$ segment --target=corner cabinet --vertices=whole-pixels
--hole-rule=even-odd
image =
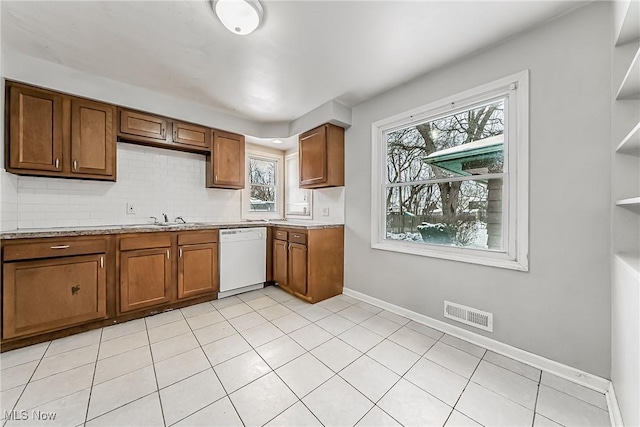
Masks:
[[[326,124],[299,135],[299,187],[309,189],[340,186],[344,186],[344,129],[331,124]]]
[[[8,171],[16,174],[106,180],[116,181],[116,148],[115,107],[106,104],[69,96],[50,91],[8,82],[8,141],[6,167]]]
[[[311,303],[315,303],[342,293],[344,269],[344,227],[335,227],[304,230],[276,228],[273,233],[273,279],[283,289],[290,293]]]
[[[206,159],[206,186],[210,188],[241,189],[245,188],[245,137],[241,135],[215,130],[214,129],[212,137],[212,143],[211,150]]]
[[[3,248],[3,320],[2,335],[3,339],[9,339],[57,330],[94,320],[107,318],[107,299],[106,295],[107,279],[106,267],[107,243],[105,239],[71,239],[54,239],[32,243],[7,244]]]

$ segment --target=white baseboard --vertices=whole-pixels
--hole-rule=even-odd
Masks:
[[[624,426],[620,410],[615,392],[614,387],[612,382],[610,382],[607,394],[607,404],[611,423],[612,427],[622,427]]]
[[[470,342],[479,346],[529,365],[588,388],[607,395],[611,389],[609,380],[581,371],[577,369],[529,352],[447,323],[429,317],[406,309],[348,288],[344,288],[343,293],[347,295],[405,317],[445,333]]]

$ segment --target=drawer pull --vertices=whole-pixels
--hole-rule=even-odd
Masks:
[[[70,245],[58,245],[54,246],[51,246],[50,249],[66,249],[70,247]]]
[[[71,287],[71,291],[72,295],[76,295],[79,291],[80,290],[80,286],[78,285]]]
[[[294,234],[294,238],[300,238],[300,235]]]

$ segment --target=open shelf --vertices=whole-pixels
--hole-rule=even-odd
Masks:
[[[623,199],[616,201],[616,205],[622,207],[631,211],[635,213],[640,214],[640,197],[635,197],[633,198]]]
[[[640,121],[620,143],[616,149],[617,152],[623,154],[627,154],[636,156],[640,156]]]
[[[640,99],[640,49],[638,49],[635,54],[631,63],[623,79],[617,94],[616,97],[617,100],[635,99]]]
[[[636,253],[616,253],[615,257],[635,272],[636,276],[640,276],[640,254]]]

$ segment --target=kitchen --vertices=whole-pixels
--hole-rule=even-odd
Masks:
[[[7,117],[42,108],[33,93],[45,94],[60,118],[59,127],[24,126],[21,136],[13,131],[26,121],[7,121],[2,178],[3,311],[2,378],[19,378],[2,385],[2,399],[18,410],[67,408],[75,395],[85,415],[75,424],[124,424],[127,417],[150,411],[168,425],[216,420],[221,424],[312,423],[329,425],[393,423],[480,424],[556,422],[569,425],[588,413],[597,425],[637,417],[637,382],[619,379],[632,377],[638,366],[617,357],[638,338],[620,324],[628,324],[633,308],[610,309],[619,302],[617,283],[634,296],[633,279],[628,280],[605,245],[589,246],[580,230],[605,220],[617,235],[596,227],[594,241],[614,241],[615,250],[625,254],[637,247],[635,207],[611,209],[611,183],[627,182],[636,167],[629,155],[611,154],[605,141],[619,142],[634,127],[584,125],[581,119],[627,108],[629,121],[634,124],[635,95],[612,104],[611,92],[625,76],[626,58],[636,53],[634,22],[621,31],[630,42],[614,49],[624,60],[612,74],[613,42],[606,37],[637,2],[579,4],[513,5],[514,25],[500,33],[482,32],[477,42],[461,34],[459,51],[436,50],[428,66],[410,52],[392,52],[408,64],[405,71],[383,60],[391,51],[370,26],[357,29],[378,49],[363,55],[345,33],[361,9],[357,3],[263,2],[265,20],[252,35],[238,36],[227,31],[205,2],[152,3],[159,28],[144,19],[148,4],[125,3],[125,10],[112,3],[59,4],[38,15],[29,4],[2,2],[2,69]],[[376,214],[382,202],[376,188],[376,134],[399,128],[391,118],[455,96],[472,99],[466,92],[494,85],[519,115],[529,105],[530,146],[508,146],[509,160],[519,163],[487,178],[505,180],[503,194],[523,203],[503,206],[518,216],[518,224],[503,224],[505,250],[507,260],[493,255],[480,259],[441,252],[424,256],[422,245],[386,238],[378,232],[396,208]],[[36,325],[51,289],[23,286],[26,298],[17,312],[8,285],[17,265],[53,263],[72,236],[82,247],[70,257],[86,257],[96,278],[93,312],[65,323]],[[223,279],[224,232],[250,229],[264,240],[264,282],[280,284],[216,299],[230,279]],[[553,194],[543,190],[557,183],[546,172],[542,152],[552,147],[563,157],[573,155],[582,144],[589,146],[568,169],[585,177],[582,167],[599,165],[608,178],[572,188],[589,213],[573,219],[550,215]],[[298,67],[315,70],[316,85],[268,57],[269,37],[296,53],[307,42],[310,52],[322,52],[345,63],[328,74],[311,54]],[[403,11],[405,19],[427,15],[432,7],[445,19],[456,7],[437,2],[417,2],[396,6],[380,1],[368,24]],[[59,152],[49,149],[48,172],[20,163],[31,154],[39,162],[45,150],[17,149],[36,128],[59,133]],[[493,332],[461,324],[443,314],[443,301],[494,314]],[[496,378],[513,374],[510,362],[533,375],[522,389],[536,392],[524,403],[494,384]],[[97,110],[112,146],[104,150],[78,151],[75,135],[91,132]],[[63,373],[76,372],[82,385],[43,398],[36,390]],[[215,49],[236,73],[206,67],[200,49]],[[273,72],[301,90],[287,101],[268,81]],[[126,356],[136,360],[134,371],[92,378]],[[416,408],[400,405],[409,396],[421,396],[430,402],[433,419]],[[558,392],[579,410],[556,413],[548,398]],[[273,180],[252,177],[251,166],[277,165]],[[59,373],[52,368],[65,352],[83,359]],[[259,189],[275,190],[274,212],[252,194]],[[184,391],[195,384],[211,387],[204,397],[185,401]],[[166,60],[167,47],[183,37],[194,37],[175,52],[180,61]],[[259,54],[265,69],[248,71],[240,58]],[[216,33],[212,44],[188,34],[191,27]],[[210,89],[206,82],[228,73],[238,80]],[[555,117],[559,117],[585,126],[574,136]],[[184,16],[191,25],[175,25],[172,36],[163,32],[176,16]],[[304,366],[324,380],[304,386]],[[320,24],[337,15],[336,30],[330,37]],[[573,242],[545,228],[560,222]],[[85,285],[65,290],[64,300],[83,295]],[[141,386],[118,397],[110,391],[136,382]],[[301,32],[306,21],[310,37],[299,41],[285,32]],[[456,391],[435,387],[435,378],[446,378]],[[505,3],[483,3],[497,18]],[[259,391],[274,390],[279,399],[268,404]],[[105,58],[113,58],[113,48],[123,57],[117,70]],[[250,269],[248,263],[235,257],[234,273]],[[328,52],[323,36],[345,45]],[[155,285],[145,295],[137,292],[144,279]],[[369,372],[385,372],[376,384],[368,384]],[[601,166],[602,160],[615,158],[623,167]],[[84,20],[66,20],[77,6]],[[446,355],[461,362],[465,367],[447,365]],[[297,13],[308,18],[281,25]],[[328,98],[322,86],[344,95]],[[535,58],[523,53],[541,50],[546,56]],[[170,370],[181,359],[190,368]],[[43,283],[24,273],[25,283]],[[185,350],[169,357],[173,344]],[[109,354],[117,339],[124,347]],[[367,73],[374,60],[381,71]],[[119,31],[107,30],[117,17]],[[191,67],[175,68],[189,57]],[[461,17],[476,26],[472,13]],[[93,179],[72,179],[83,172]],[[243,378],[240,367],[253,366]],[[78,34],[94,34],[81,43]],[[637,192],[631,184],[626,200]],[[327,398],[342,395],[342,404]]]

